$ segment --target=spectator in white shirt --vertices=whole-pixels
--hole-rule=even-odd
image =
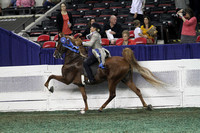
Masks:
[[[131,4],[130,14],[133,15],[134,19],[140,20],[140,22],[143,22],[143,12],[144,0],[132,0],[132,6]]]
[[[144,37],[144,34],[143,36],[142,31],[140,27],[140,21],[139,20],[135,20],[134,23],[135,28],[136,27],[134,31],[135,37],[135,38]]]

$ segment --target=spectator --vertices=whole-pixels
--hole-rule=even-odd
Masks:
[[[140,22],[143,22],[143,12],[144,0],[132,0],[131,9],[130,10],[130,14],[133,15],[134,19],[140,20]]]
[[[66,6],[65,2],[64,2],[60,4],[61,11],[57,16],[56,21],[57,19],[56,23],[57,21],[57,26],[59,34],[62,33],[64,33],[66,35],[71,35],[72,33],[72,28],[71,30],[73,23],[73,21],[72,14],[66,10],[67,8],[67,4]]]
[[[139,20],[135,20],[134,23],[135,28],[136,27],[134,31],[135,38],[143,37],[147,38],[145,34],[144,36],[142,33],[142,31],[140,27],[140,21]]]
[[[46,7],[50,6],[51,7],[55,6],[55,4],[51,1],[53,0],[44,0],[43,2],[43,6]]]
[[[89,33],[90,35],[90,31],[91,25],[95,22],[96,22],[95,18],[91,18],[88,23],[87,27],[84,32],[80,33],[78,33],[80,37],[86,37]]]
[[[124,30],[122,33],[122,40],[117,43],[116,41],[116,45],[118,46],[125,45],[134,45],[134,43],[132,39],[130,39],[130,35],[128,30]]]
[[[175,4],[177,11],[181,9],[185,9],[189,7],[190,3],[189,0],[175,0]],[[181,19],[177,18],[175,18],[176,24],[175,29],[176,35],[177,33],[177,38],[180,39],[182,26],[183,22]]]
[[[33,7],[35,4],[35,0],[17,0],[16,2],[16,6],[19,7]]]
[[[117,39],[117,38],[121,38],[121,34],[123,30],[122,29],[121,25],[117,23],[117,17],[115,15],[111,15],[108,23],[104,25],[104,30],[106,34],[108,39],[110,40],[110,44],[114,45]]]
[[[8,7],[6,8],[16,7],[16,0],[11,0]]]
[[[183,23],[181,35],[181,43],[195,43],[196,41],[196,31],[195,29],[197,24],[197,20],[196,17],[195,17],[193,12],[192,9],[188,8],[184,10],[182,9],[177,12],[177,13],[181,18],[183,21]]]
[[[147,38],[147,43],[150,44],[154,43],[155,37],[156,35],[157,37],[157,30],[155,30],[155,26],[153,25],[151,25],[150,18],[146,16],[144,18],[144,25],[141,26],[141,30],[142,30],[143,37]],[[154,33],[150,35],[149,32],[150,30],[154,29],[153,32]]]

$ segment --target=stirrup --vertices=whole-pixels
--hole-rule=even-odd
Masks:
[[[89,80],[89,79],[85,81],[84,80],[85,84],[90,85],[92,85],[96,83],[96,80]]]
[[[105,67],[101,62],[99,65],[99,68],[105,69]]]

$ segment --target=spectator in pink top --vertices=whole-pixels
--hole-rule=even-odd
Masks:
[[[33,7],[35,4],[35,0],[17,0],[16,3],[17,7]]]
[[[196,29],[197,21],[196,17],[195,17],[193,12],[192,9],[188,8],[184,10],[182,9],[177,12],[177,13],[181,18],[183,21],[183,23],[181,35],[181,43],[195,43],[196,41]]]

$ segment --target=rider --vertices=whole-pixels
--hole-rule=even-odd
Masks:
[[[103,48],[102,47],[101,42],[102,44],[101,39],[101,35],[99,33],[101,29],[100,25],[96,23],[94,23],[91,25],[90,32],[90,41],[84,42],[83,41],[83,46],[88,46],[92,48],[92,54],[84,61],[83,65],[85,69],[89,80],[84,82],[87,84],[93,84],[95,83],[95,79],[93,73],[92,75],[92,71],[90,67],[91,65],[99,61],[100,63],[99,67],[102,68],[104,68],[104,66],[106,54],[107,52],[109,55],[107,56],[110,56],[110,54],[109,51]]]

